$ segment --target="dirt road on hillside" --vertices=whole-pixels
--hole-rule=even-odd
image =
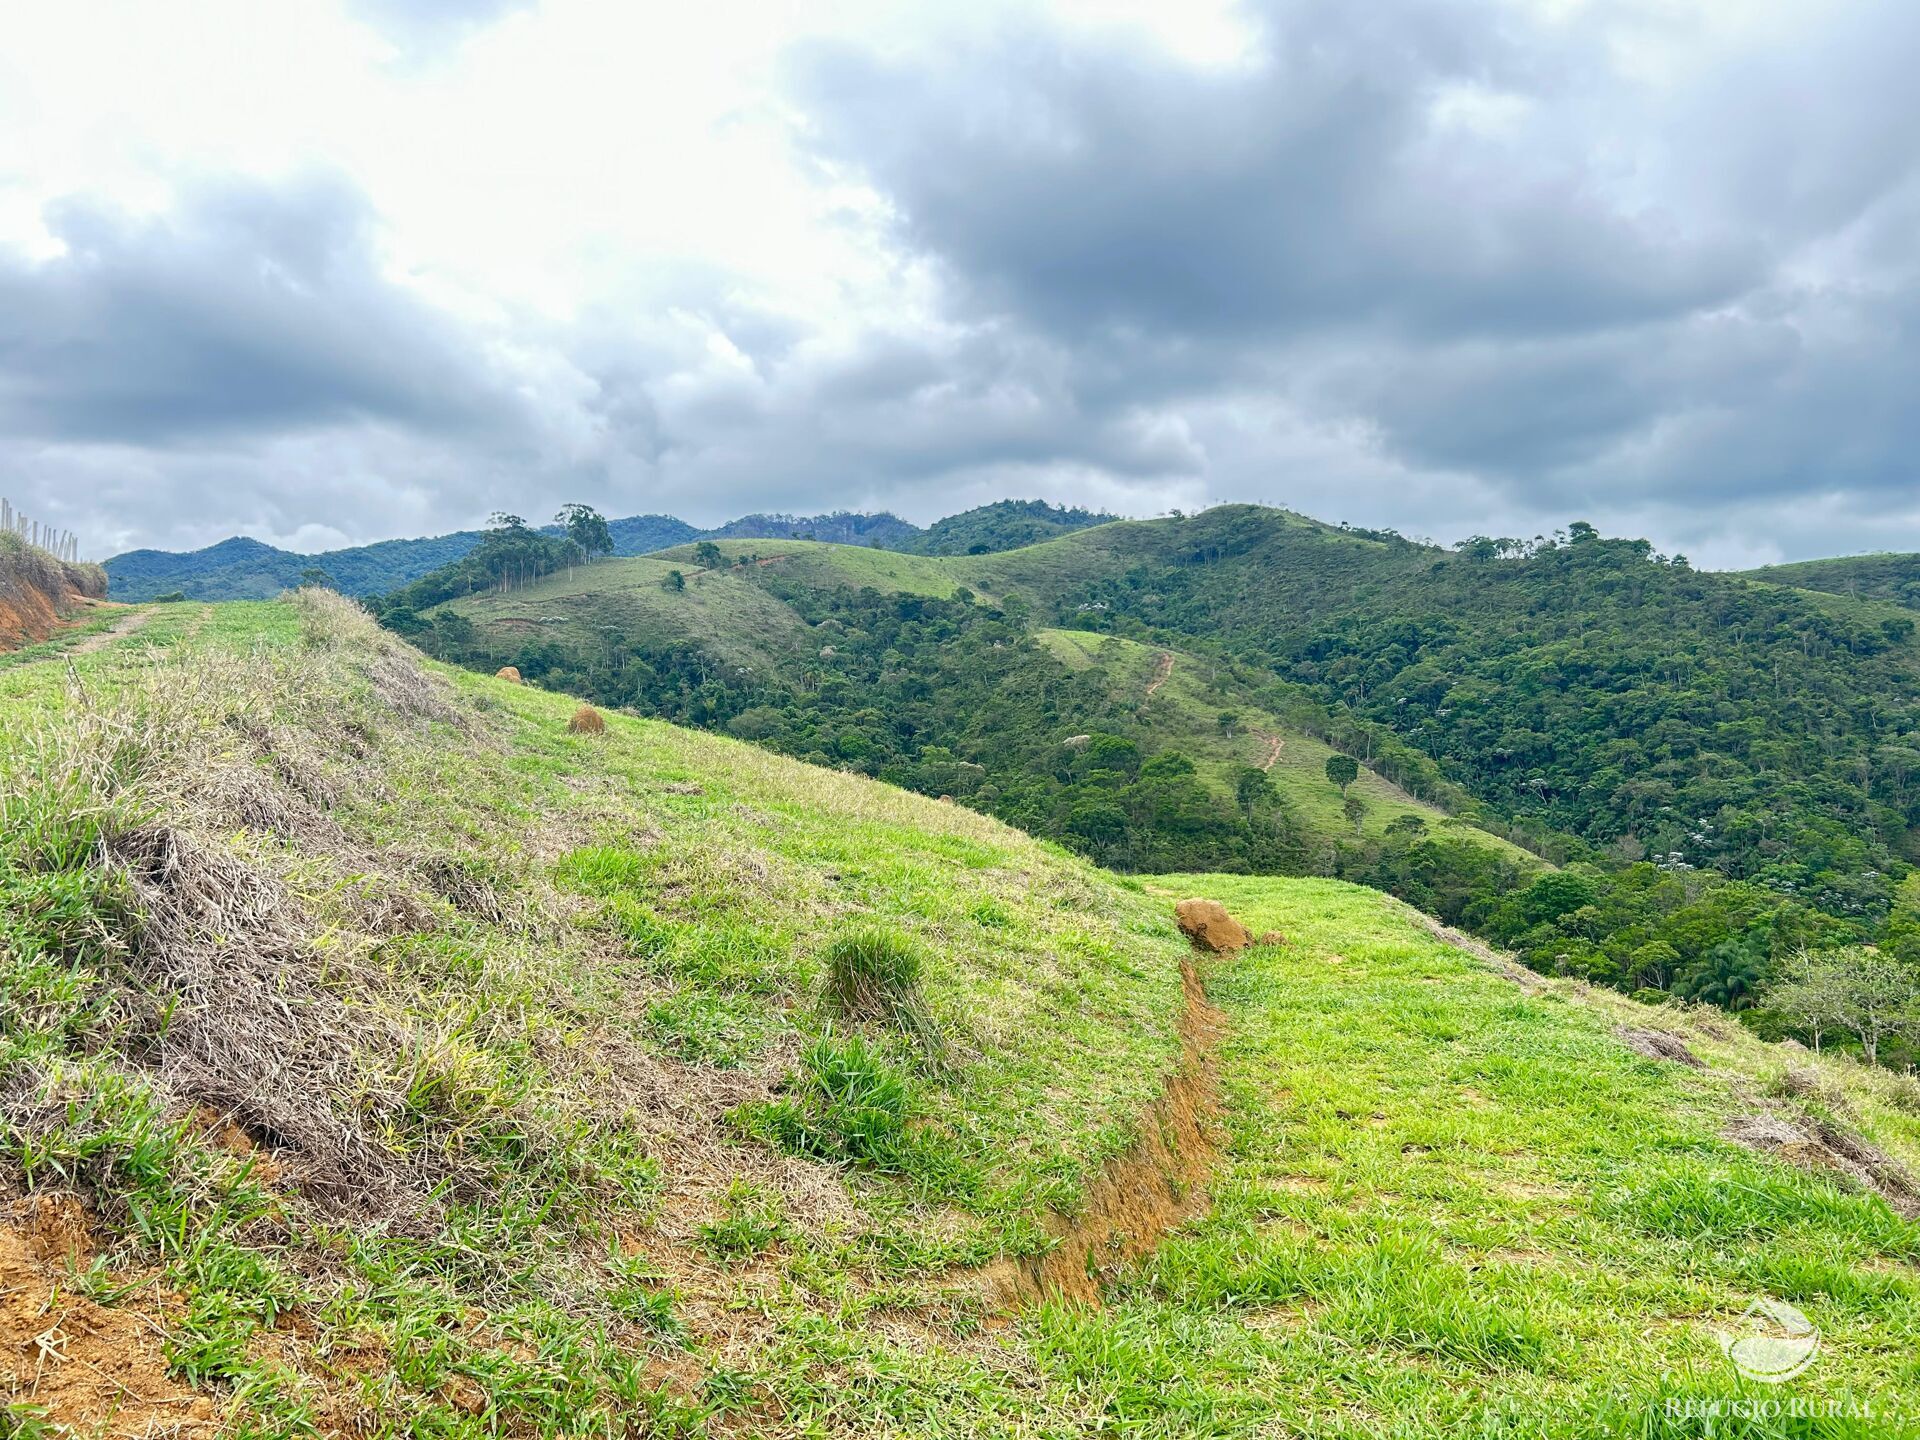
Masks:
[[[1145,688],[1144,697],[1150,699],[1171,675],[1176,660],[1171,651],[1161,651],[1158,657],[1155,673]]]
[[[1253,728],[1250,732],[1268,746],[1263,758],[1256,762],[1257,768],[1264,772],[1269,772],[1277,760],[1284,746],[1283,738]]]

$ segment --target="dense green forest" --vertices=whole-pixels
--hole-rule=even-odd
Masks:
[[[1673,871],[1713,871],[1854,919],[1883,917],[1920,823],[1920,700],[1913,618],[1888,607],[1842,602],[1692,570],[1682,558],[1656,557],[1645,541],[1604,539],[1580,524],[1559,541],[1468,540],[1450,554],[1392,537],[1359,537],[1270,521],[1267,512],[1230,506],[1171,528],[1157,559],[1140,553],[1060,585],[1053,601],[1062,623],[1126,633],[1171,634],[1257,664],[1337,709],[1389,728],[1480,800],[1519,821],[1586,842],[1567,856],[1651,862]]]

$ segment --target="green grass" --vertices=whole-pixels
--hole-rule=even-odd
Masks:
[[[763,671],[785,661],[792,649],[804,639],[805,626],[793,612],[746,578],[724,572],[701,573],[691,564],[648,557],[609,560],[558,574],[507,593],[485,593],[453,601],[440,608],[463,616],[492,636],[502,653],[510,657],[524,644],[554,643],[590,658],[610,642],[659,646],[699,643],[721,664]],[[687,581],[684,590],[668,591],[661,583],[673,569],[681,569]]]
[[[613,637],[628,646],[700,645],[720,664],[763,675],[789,667],[814,648],[805,622],[752,578],[763,567],[777,567],[780,575],[816,585],[860,587],[948,597],[962,582],[947,572],[953,562],[856,546],[792,540],[728,540],[715,542],[729,563],[713,569],[701,568],[692,546],[677,547],[649,557],[610,560],[564,572],[507,593],[485,593],[448,602],[439,608],[466,617],[488,635],[494,649],[508,657],[523,644],[554,643],[590,660]],[[673,570],[682,572],[685,588],[671,591],[662,583]]]
[[[730,1195],[741,1182],[803,1192],[783,1218],[806,1265],[890,1285],[1043,1244],[1042,1220],[1124,1144],[1177,1052],[1172,930],[1158,907],[1056,851],[966,811],[781,759],[736,742],[615,715],[600,738],[568,734],[569,699],[417,663],[342,607],[315,602],[190,607],[73,664],[28,663],[0,674],[0,769],[9,820],[0,853],[1,1065],[12,1084],[65,1101],[7,1135],[0,1153],[24,1182],[93,1193],[127,1263],[162,1262],[169,1282],[198,1297],[172,1359],[176,1373],[281,1426],[321,1379],[268,1375],[256,1352],[276,1313],[249,1306],[268,1264],[284,1302],[318,1324],[322,1347],[353,1333],[380,1336],[389,1430],[426,1433],[457,1423],[432,1392],[463,1365],[520,1424],[641,1403],[630,1390],[658,1337],[630,1347],[604,1256],[620,1233],[681,1256],[703,1253],[702,1229],[728,1235]],[[183,1005],[167,971],[127,970],[140,930],[120,883],[95,864],[102,844],[157,820],[288,901],[293,940],[248,943],[246,928],[204,942],[276,957],[279,988],[372,1020],[334,1079],[303,1097],[398,1176],[420,1174],[427,1230],[394,1235],[289,1191],[285,1218],[262,1234],[258,1200],[229,1204],[241,1167],[191,1125],[192,1083],[157,1079],[151,1046],[121,1045],[120,996],[154,986],[160,1024]],[[864,1040],[824,1001],[829,956],[854,924],[883,925],[919,958],[919,995],[957,1063],[930,1070],[914,1039],[885,1024]],[[563,1388],[544,1392],[478,1341],[433,1331],[449,1296],[582,1360]],[[758,1118],[786,1101],[800,1126],[777,1137]]]
[[[1158,894],[1219,897],[1252,930],[1281,929],[1288,940],[1218,965],[1208,988],[1229,1019],[1223,1062],[1231,1138],[1210,1214],[1163,1248],[1109,1312],[1071,1325],[1072,1361],[1111,1383],[1107,1420],[1154,1433],[1227,1433],[1255,1416],[1281,1433],[1704,1434],[1706,1427],[1666,1424],[1668,1395],[1868,1401],[1881,1420],[1818,1433],[1908,1433],[1920,1420],[1920,1228],[1839,1181],[1761,1158],[1718,1137],[1727,1119],[1752,1107],[1752,1077],[1780,1065],[1770,1049],[1709,1017],[1694,1018],[1559,986],[1531,998],[1468,956],[1415,931],[1383,896],[1337,882],[1184,875],[1147,882]],[[1823,1354],[1807,1375],[1778,1391],[1737,1381],[1711,1332],[1732,1325],[1757,1293],[1799,1304],[1823,1331]],[[1680,1030],[1711,1064],[1706,1072],[1636,1057],[1610,1034],[1621,1017]],[[1128,1355],[1156,1328],[1176,1337],[1165,1385],[1140,1385],[1101,1356]],[[1880,1142],[1915,1158],[1920,1131],[1862,1097]],[[1235,1378],[1253,1373],[1281,1403],[1268,1405]],[[1816,1433],[1784,1423],[1751,1433]]]
[[[882,591],[948,597],[962,584],[966,567],[956,558],[917,556],[863,546],[799,540],[754,539],[713,541],[730,563],[751,558],[805,583],[858,587],[869,586]],[[657,558],[687,567],[697,565],[694,546],[688,545],[661,552]]]
[[[101,1304],[137,1307],[180,1382],[208,1392],[240,1433],[305,1435],[348,1416],[377,1435],[1659,1435],[1912,1433],[1920,1421],[1920,1231],[1872,1197],[1721,1140],[1724,1123],[1777,1089],[1785,1057],[1710,1014],[1644,1008],[1559,982],[1528,995],[1373,892],[1333,882],[1206,876],[1122,882],[975,814],[712,736],[614,714],[604,737],[569,735],[571,699],[423,663],[340,608],[316,599],[160,612],[135,636],[65,663],[25,663],[0,673],[0,1076],[9,1099],[0,1153],[9,1184],[83,1191],[96,1206],[104,1259],[77,1282]],[[1227,1023],[1217,1051],[1225,1136],[1204,1212],[1111,1286],[1104,1309],[1040,1305],[998,1324],[970,1266],[1041,1249],[1105,1163],[1127,1151],[1179,1054],[1180,958],[1171,901],[1200,892],[1288,942],[1215,961],[1206,982]],[[301,1042],[336,1058],[277,1124],[333,1117],[330,1143],[373,1167],[346,1203],[315,1192],[315,1156],[261,1131],[266,1156],[217,1145],[195,1110],[197,1071],[165,1070],[169,1048],[195,1043],[196,1008],[229,1004],[264,956],[278,1002],[228,1015],[228,1076],[243,1075],[261,1016],[325,1017]],[[158,823],[261,907],[143,941],[136,894],[97,857]],[[1819,1362],[1779,1392],[1740,1386],[1713,1339],[1758,1294],[1800,1305],[1823,1332]],[[1896,1077],[1818,1061],[1850,1124],[1908,1163],[1920,1161],[1920,1118]],[[1874,1420],[1708,1427],[1669,1410],[1781,1396],[1871,1405]],[[909,1025],[850,1016],[832,997],[836,974],[916,990],[948,1048],[937,1064]],[[1610,1035],[1625,1018],[1678,1030],[1710,1064],[1704,1072],[1637,1058]],[[185,994],[177,946],[216,945],[221,985]],[[273,1068],[221,1108],[264,1103]],[[405,1204],[381,1216],[376,1183],[396,1185]]]

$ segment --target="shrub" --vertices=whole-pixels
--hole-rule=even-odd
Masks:
[[[832,942],[827,953],[829,995],[842,1014],[855,1019],[890,1019],[904,997],[916,992],[923,968],[921,951],[911,939],[878,925],[861,927],[844,932]]]

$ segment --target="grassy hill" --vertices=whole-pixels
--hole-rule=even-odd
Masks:
[[[102,647],[0,671],[0,1364],[11,1433],[902,1435],[1676,1435],[1708,1432],[1681,1409],[1793,1397],[1842,1412],[1818,1427],[1760,1418],[1741,1434],[1901,1434],[1920,1401],[1920,1228],[1813,1141],[1763,1154],[1728,1136],[1819,1123],[1920,1163],[1920,1098],[1909,1079],[1766,1046],[1709,1012],[1647,1007],[1508,972],[1375,893],[1332,881],[1186,876],[1121,881],[978,814],[715,736],[613,714],[602,734],[568,732],[573,699],[432,664],[326,595],[289,603],[161,606]],[[1758,1294],[1800,1306],[1824,1338],[1818,1362],[1783,1388],[1742,1382],[1716,1344]],[[1171,899],[1198,890],[1286,937],[1184,976]],[[1695,1048],[1705,1069],[1640,1057],[1613,1033],[1620,1022],[1663,1028]]]
[[[1225,800],[1232,796],[1235,775],[1250,766],[1261,769],[1314,836],[1325,842],[1355,834],[1380,840],[1398,823],[1483,848],[1525,872],[1537,871],[1543,863],[1528,851],[1417,799],[1365,766],[1349,790],[1365,807],[1357,824],[1344,813],[1342,791],[1325,776],[1326,761],[1338,752],[1317,738],[1289,727],[1281,717],[1250,703],[1248,695],[1218,673],[1211,663],[1186,653],[1086,631],[1043,629],[1035,637],[1074,671],[1101,670],[1116,690],[1144,698],[1143,721],[1168,744],[1195,758],[1207,780]],[[1235,717],[1231,727],[1219,724],[1222,713]]]
[[[602,561],[507,593],[489,592],[451,602],[440,612],[465,618],[486,638],[504,665],[529,646],[553,646],[571,654],[596,655],[613,640],[659,648],[698,643],[718,663],[734,668],[770,667],[783,662],[802,645],[804,628],[791,611],[743,576],[725,572],[704,573],[675,561],[673,550],[662,556]],[[663,584],[676,569],[691,579],[683,590],[668,592]]]
[[[1075,800],[1073,738],[1119,733],[1148,757],[1172,750],[1194,761],[1214,812],[1232,817],[1241,807],[1235,785],[1250,766],[1268,776],[1289,827],[1284,857],[1270,845],[1268,865],[1331,873],[1347,862],[1354,843],[1402,832],[1473,845],[1519,877],[1539,867],[1535,858],[1368,772],[1353,792],[1365,808],[1356,826],[1323,768],[1333,749],[1264,707],[1242,678],[1213,662],[1185,664],[1162,686],[1151,672],[1169,651],[1070,631],[1033,631],[1003,614],[1004,597],[962,585],[988,556],[944,560],[820,542],[716,541],[576,571],[506,594],[461,598],[427,614],[421,642],[485,670],[512,663],[528,677],[649,712],[733,729],[796,755],[853,763],[868,773],[935,793],[949,793],[1126,868],[1180,860],[1228,863],[1235,852],[1222,836],[1183,811],[1100,820]],[[1216,724],[1222,710],[1243,713],[1246,727],[1225,737]],[[1081,786],[1079,802],[1101,798]]]
[[[413,633],[437,653],[487,666],[516,662],[531,677],[639,710],[752,737],[787,753],[960,799],[1122,870],[1204,869],[1333,874],[1384,888],[1525,953],[1530,964],[1631,990],[1654,988],[1744,1008],[1799,949],[1893,941],[1902,924],[1895,896],[1920,852],[1920,647],[1912,614],[1885,602],[1700,573],[1638,541],[1608,540],[1581,526],[1552,541],[1469,540],[1453,551],[1241,505],[1186,518],[1105,524],[1004,553],[935,557],[790,541],[738,541],[666,551],[694,599],[655,596],[612,648],[524,646],[524,634],[467,630],[461,613]],[[1245,763],[1266,757],[1209,729],[1220,711],[1245,711],[1249,725],[1304,740],[1276,754],[1271,800],[1234,812]],[[1326,746],[1365,761],[1358,828],[1305,760]],[[1209,677],[1204,697],[1176,684],[1158,709],[1141,703],[1158,654],[1186,656],[1176,675]],[[1514,898],[1531,880],[1504,841],[1581,873],[1560,890]],[[753,603],[749,588],[773,597],[801,622],[765,610],[743,640],[726,616]],[[1098,648],[1080,635],[1115,638],[1112,670],[1084,663]],[[1432,809],[1397,809],[1395,789]]]
[[[1883,553],[1789,563],[1741,572],[1748,579],[1800,589],[1884,601],[1910,609],[1920,609],[1920,554]]]

